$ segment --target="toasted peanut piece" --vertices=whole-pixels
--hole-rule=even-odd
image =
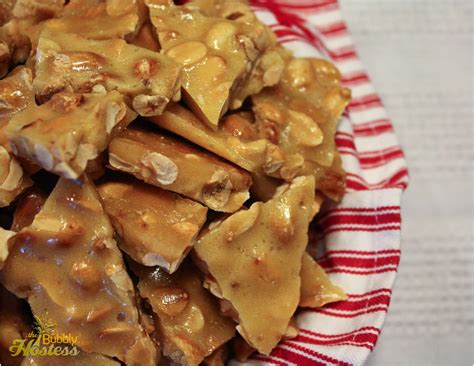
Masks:
[[[24,228],[31,225],[37,213],[39,213],[45,202],[47,197],[44,192],[37,188],[33,187],[25,193],[19,201],[15,210],[11,227],[11,230],[18,232]]]
[[[5,76],[12,67],[24,63],[30,55],[31,47],[31,43],[27,33],[27,29],[31,24],[30,20],[13,19],[0,27],[0,78]]]
[[[320,307],[332,302],[344,300],[348,297],[341,288],[332,283],[322,267],[307,253],[305,253],[302,260],[301,275],[301,294],[299,306],[306,307]]]
[[[267,155],[267,150],[271,150],[272,143],[263,138],[259,138],[250,116],[245,114],[231,115],[223,119],[222,126],[217,130],[213,130],[203,124],[203,122],[189,111],[182,107],[176,104],[171,104],[162,115],[149,118],[150,121],[159,126],[173,132],[218,155],[251,172],[263,172],[263,167],[267,164],[272,162],[270,154]]]
[[[59,334],[70,334],[77,337],[77,346],[86,352],[97,353],[118,359],[132,365],[155,365],[156,353],[152,342],[145,334],[139,323],[138,314],[135,304],[133,285],[125,269],[121,254],[114,241],[112,227],[101,205],[98,195],[93,186],[87,179],[72,181],[61,178],[31,225],[23,229],[10,240],[10,254],[2,271],[2,280],[7,289],[20,297],[28,300],[34,315],[44,316],[46,311],[52,321],[56,322],[55,331]]]
[[[0,145],[0,207],[4,207],[9,205],[12,202],[26,189],[32,185],[31,179],[24,173],[22,168],[14,156],[7,151],[4,147]]]
[[[49,100],[53,94],[66,90],[85,93],[91,92],[95,88],[102,86],[107,90],[117,90],[131,98],[133,107],[140,115],[149,116],[161,114],[168,102],[175,97],[180,88],[180,66],[161,54],[128,44],[123,40],[118,39],[101,41],[90,40],[73,34],[57,34],[47,30],[41,33],[37,51],[36,73],[33,86],[38,99],[42,102]]]
[[[15,235],[15,231],[6,230],[0,227],[0,270],[2,269],[5,262],[9,254],[9,240]]]
[[[0,283],[0,309],[2,309],[0,313],[0,358],[5,365],[20,365],[23,358],[21,354],[13,357],[9,349],[16,340],[24,339],[31,330],[30,324],[31,322],[28,306],[24,301],[19,299],[7,290]]]
[[[132,178],[126,178],[110,180],[101,184],[98,189],[108,214],[111,219],[117,234],[120,238],[119,245],[132,259],[146,266],[159,266],[171,273],[175,271],[191,248],[199,231],[206,219],[207,209],[196,202],[183,198],[176,194],[143,183]]]
[[[17,18],[23,18],[32,17],[40,19],[55,17],[60,15],[63,9],[64,3],[65,5],[65,0],[16,0],[15,4],[12,11],[13,16]]]
[[[183,97],[192,110],[213,129],[217,129],[219,120],[225,113],[229,107],[238,108],[246,96],[240,89],[250,76],[258,62],[261,67],[260,57],[270,45],[270,31],[261,23],[256,21],[251,24],[236,21],[206,14],[193,4],[177,6],[171,4],[158,6],[151,1],[147,1],[152,22],[156,29],[160,44],[165,54],[183,65]],[[255,87],[251,90],[261,90]]]
[[[269,175],[289,181],[300,175],[314,175],[316,179],[316,188],[332,199],[339,200],[344,192],[344,184],[345,180],[343,170],[335,168],[337,157],[337,151],[335,143],[335,133],[338,120],[350,100],[350,90],[340,87],[340,75],[336,68],[327,61],[316,59],[295,59],[282,53],[286,63],[282,79],[275,87],[266,89],[252,97],[257,129],[262,136],[277,144],[283,154],[285,160],[278,171],[265,171]],[[334,184],[332,190],[321,179],[325,176],[331,176]]]
[[[142,297],[148,300],[155,314],[156,323],[160,336],[160,342],[163,348],[163,354],[169,358],[173,364],[195,366],[199,365],[203,360],[226,342],[234,336],[235,326],[231,320],[220,315],[217,300],[206,290],[202,286],[202,281],[197,272],[196,268],[189,262],[184,262],[176,273],[170,275],[159,268],[154,269],[137,265],[137,264],[131,266],[139,280],[138,285],[139,292]]]
[[[182,141],[162,131],[153,131],[137,126],[128,129],[117,136],[111,143],[109,147],[109,164],[114,169],[129,173],[150,184],[184,195],[204,204],[213,210],[225,212],[233,212],[239,209],[249,197],[248,190],[251,184],[251,179],[248,173],[220,159],[214,155]]]
[[[265,203],[259,202],[255,203],[247,210],[239,211],[202,234],[194,248],[195,253],[208,272],[209,282],[213,281],[218,290],[212,292],[228,302],[239,323],[237,330],[250,345],[262,353],[269,354],[287,330],[288,325],[298,305],[300,294],[300,276],[301,262],[308,239],[307,234],[309,223],[313,216],[314,182],[313,177],[297,177],[291,185],[282,186],[272,199]]]
[[[12,13],[13,8],[16,2],[16,0],[3,0],[0,4],[0,27],[11,19],[13,14]]]
[[[71,179],[79,177],[86,168],[88,161],[95,159],[99,153],[105,150],[113,134],[124,128],[134,118],[134,114],[129,110],[124,102],[123,96],[116,91],[105,94],[77,94],[61,93],[54,95],[51,100],[40,106],[31,106],[15,115],[10,121],[6,129],[6,134],[17,155],[30,159],[47,170]]]

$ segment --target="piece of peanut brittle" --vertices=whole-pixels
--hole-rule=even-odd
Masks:
[[[79,354],[75,355],[67,356],[57,356],[53,355],[49,356],[45,355],[33,356],[27,356],[22,363],[21,366],[94,366],[119,366],[122,364],[115,360],[99,354],[91,353],[87,353],[79,349]],[[60,346],[64,349],[63,345]]]
[[[207,208],[193,201],[183,198],[176,194],[141,182],[133,178],[116,178],[99,185],[98,190],[108,214],[120,239],[119,246],[136,262],[149,266],[159,266],[171,273],[176,270],[193,245],[199,231],[206,219]]]
[[[150,130],[138,126],[129,128],[112,140],[109,147],[109,163],[112,168],[132,174],[136,177],[150,184],[184,195],[204,204],[213,210],[227,212],[233,212],[239,209],[249,197],[248,191],[251,184],[251,179],[248,173],[224,161],[210,153],[174,137],[164,131]]]
[[[259,137],[254,126],[249,123],[246,119],[234,114],[224,118],[218,130],[213,130],[206,125],[198,118],[194,114],[178,104],[170,104],[161,116],[149,117],[148,120],[161,127],[173,132],[231,162],[251,172],[259,173],[268,170],[272,171],[282,165],[284,161],[278,147],[267,140]]]
[[[242,104],[242,100],[234,100],[239,87],[245,83],[253,68],[265,49],[269,46],[270,40],[268,29],[261,23],[250,24],[222,18],[206,16],[199,10],[186,5],[176,6],[171,4],[163,6],[163,1],[156,2],[149,0],[147,4],[150,10],[151,21],[156,28],[160,44],[164,53],[183,65],[183,97],[192,110],[212,128],[216,129],[221,118],[230,106],[237,107]]]
[[[202,285],[202,281],[196,269],[190,262],[184,262],[178,271],[171,275],[156,267],[155,269],[136,265],[131,267],[139,278],[138,287],[141,296],[147,299],[156,315],[156,320],[164,355],[171,359],[172,364],[180,365],[197,366],[208,356],[226,342],[233,337],[235,330],[235,325],[232,320],[220,314],[218,302]]]
[[[15,232],[19,232],[24,228],[31,225],[35,217],[40,211],[46,201],[47,197],[46,193],[45,193],[36,187],[32,187],[20,198],[17,205],[13,216],[13,220],[11,226],[11,230]]]
[[[45,169],[70,179],[78,178],[86,168],[88,161],[95,159],[99,153],[106,149],[113,134],[127,126],[133,119],[135,115],[125,104],[123,96],[117,90],[106,93],[79,94],[63,93],[55,94],[48,102],[40,106],[31,106],[13,116],[6,129],[6,134],[17,155],[30,159]]]
[[[0,145],[0,207],[3,207],[7,206],[17,198],[24,190],[32,185],[32,181],[24,172],[21,166],[12,154],[7,151],[4,147]]]
[[[299,306],[304,307],[320,307],[326,304],[338,301],[344,300],[348,297],[341,288],[332,283],[322,267],[312,258],[310,254],[305,253],[303,257],[301,271],[301,296]]]
[[[180,98],[180,65],[163,55],[143,48],[128,44],[123,40],[119,39],[105,40],[100,41],[87,39],[77,35],[44,31],[40,37],[37,50],[36,73],[33,83],[34,90],[39,101],[44,102],[50,99],[53,94],[62,91],[88,93],[94,90],[117,90],[129,98],[133,107],[138,114],[145,116],[160,115],[170,100],[176,100]]]
[[[210,226],[207,232],[204,232],[194,247],[194,252],[208,274],[207,285],[214,294],[224,300],[223,304],[239,323],[237,329],[249,344],[263,354],[269,354],[286,332],[291,318],[297,308],[300,297],[300,273],[302,258],[308,241],[307,232],[310,221],[313,215],[314,187],[314,177],[298,177],[289,185],[283,186],[278,189],[273,199],[265,203],[256,202],[247,210],[239,211],[223,221]]]
[[[42,316],[46,313],[56,325],[54,330],[59,334],[69,334],[77,336],[77,346],[86,352],[96,353],[117,358],[129,365],[154,365],[156,361],[156,351],[151,340],[146,336],[139,322],[134,296],[133,286],[124,266],[123,260],[114,240],[112,227],[102,207],[97,193],[91,183],[86,179],[72,181],[61,178],[41,210],[36,216],[31,226],[25,228],[9,240],[9,254],[0,275],[0,280],[8,289],[19,297],[27,299],[35,316]]]
[[[17,19],[12,19],[8,22],[0,27],[0,77],[4,77],[10,69],[17,65],[24,63],[30,55],[31,47],[31,43],[25,28],[31,23],[27,20],[25,21]]]
[[[229,355],[229,351],[226,345],[223,345],[215,350],[208,356],[203,360],[203,366],[225,366]]]
[[[1,26],[7,22],[12,18],[12,11],[14,6],[16,2],[16,0],[3,0],[0,4],[0,26]]]
[[[340,87],[340,75],[335,66],[325,60],[317,59],[288,59],[282,79],[277,86],[267,89],[256,95],[252,96],[253,106],[256,119],[256,127],[260,135],[267,138],[278,146],[286,159],[280,169],[268,174],[290,181],[296,176],[311,174],[311,165],[315,171],[313,175],[321,175],[320,170],[329,174],[337,153],[335,142],[335,134],[337,122],[350,100],[350,90]],[[316,179],[316,187],[319,188],[319,179]]]

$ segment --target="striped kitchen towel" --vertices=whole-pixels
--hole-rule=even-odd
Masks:
[[[322,215],[319,223],[324,252],[318,259],[333,281],[343,287],[349,295],[346,301],[328,305],[322,309],[306,309],[300,312],[297,321],[301,329],[297,338],[280,343],[270,356],[256,355],[245,364],[291,365],[362,365],[375,345],[385,318],[400,257],[400,203],[402,192],[407,187],[408,173],[404,157],[387,114],[356,53],[336,0],[252,0],[252,5],[259,18],[271,27],[284,45],[293,51],[296,56],[309,56],[326,58],[336,64],[343,76],[343,84],[352,89],[353,98],[345,113],[339,126],[336,138],[347,174],[347,192],[342,202],[327,209]],[[240,365],[233,360],[232,365]]]

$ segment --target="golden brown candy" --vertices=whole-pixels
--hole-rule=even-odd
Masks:
[[[194,248],[196,255],[204,264],[209,276],[207,284],[215,295],[225,300],[239,324],[237,328],[239,332],[250,345],[262,353],[269,354],[286,332],[290,320],[298,305],[300,294],[300,274],[301,262],[307,242],[307,230],[313,214],[314,182],[313,177],[300,177],[295,179],[291,185],[281,187],[270,201],[264,203],[256,202],[247,210],[239,211],[223,221],[209,227],[208,231],[203,234]]]
[[[31,106],[15,115],[10,121],[6,129],[6,134],[17,155],[30,159],[45,169],[70,179],[74,179],[80,176],[85,169],[88,161],[95,159],[107,147],[112,135],[127,126],[135,116],[127,107],[121,94],[116,91],[105,93],[82,94],[63,93],[56,94],[46,103],[40,106]]]
[[[32,23],[28,20],[11,19],[9,22],[0,27],[0,77],[4,77],[10,69],[19,64],[26,62],[27,58],[29,57],[31,49],[31,43],[27,33],[27,27]]]
[[[251,183],[251,179],[248,173],[220,159],[212,154],[158,130],[148,130],[137,127],[132,127],[123,132],[112,141],[109,147],[109,163],[112,168],[129,173],[150,184],[184,195],[204,204],[213,210],[227,212],[233,212],[239,209],[249,197],[248,189]]]
[[[11,230],[17,232],[21,230],[26,227],[31,225],[33,221],[35,216],[39,213],[45,202],[47,198],[47,196],[44,192],[37,188],[33,187],[25,193],[19,201],[15,210],[12,223]]]
[[[98,188],[108,214],[120,239],[119,246],[135,261],[148,266],[159,266],[170,272],[174,273],[194,243],[198,233],[206,219],[207,209],[196,202],[183,198],[178,195],[144,183],[132,178],[109,180],[102,184]]]
[[[58,334],[71,334],[77,337],[77,346],[86,352],[97,353],[116,358],[130,365],[154,365],[156,354],[152,341],[147,337],[139,323],[138,314],[135,304],[133,285],[127,273],[120,253],[113,238],[113,232],[109,221],[102,208],[98,195],[92,185],[87,179],[72,181],[61,178],[41,210],[36,216],[31,226],[25,228],[9,240],[10,252],[0,276],[0,280],[8,289],[19,297],[27,299],[34,314],[41,317],[47,315],[56,323],[55,330]]]
[[[27,188],[32,185],[32,181],[24,172],[21,166],[13,155],[7,151],[4,147],[0,145],[0,207],[4,207],[9,205],[13,201]]]
[[[303,257],[301,272],[301,296],[299,306],[306,307],[320,307],[332,302],[344,300],[348,297],[341,288],[332,283],[322,267],[306,252]]]
[[[73,34],[61,34],[44,31],[39,40],[37,52],[36,73],[33,86],[38,99],[42,102],[49,100],[53,94],[62,91],[88,93],[92,91],[109,90],[117,90],[131,99],[131,103],[136,112],[145,116],[151,116],[161,114],[168,102],[173,99],[179,99],[180,83],[180,66],[167,57],[155,52],[128,44],[123,40],[118,39],[101,41],[89,40]]]
[[[171,275],[158,268],[154,269],[136,265],[131,267],[139,278],[138,288],[141,296],[147,299],[155,313],[164,355],[171,359],[173,364],[195,366],[199,365],[203,360],[231,338],[235,332],[235,325],[231,320],[219,314],[219,306],[216,299],[206,290],[202,286],[202,281],[195,268],[189,263],[184,263],[177,272]]]
[[[225,344],[214,351],[213,351],[211,355],[208,356],[204,359],[203,364],[205,366],[225,366],[229,353],[228,349]]]
[[[121,364],[117,361],[105,356],[99,354],[93,353],[87,353],[82,350],[80,350],[78,355],[70,356],[26,356],[21,366],[68,366],[72,365],[77,366],[120,366]]]
[[[267,140],[259,137],[255,128],[245,117],[232,115],[224,118],[220,128],[216,130],[211,129],[192,113],[180,105],[174,104],[169,106],[165,112],[160,116],[152,117],[148,119],[157,125],[177,134],[249,171],[254,172],[262,172],[265,167],[277,166],[283,163],[282,157],[278,154],[278,147]]]
[[[236,108],[242,104],[241,98],[236,98],[239,89],[246,81],[263,52],[270,44],[269,30],[260,23],[249,24],[221,18],[206,16],[201,12],[191,6],[158,5],[148,1],[152,23],[156,28],[160,44],[165,54],[183,65],[183,96],[187,103],[194,112],[213,129],[217,129],[218,122],[230,106]]]

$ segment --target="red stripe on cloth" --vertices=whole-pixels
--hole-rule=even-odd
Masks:
[[[370,228],[350,227],[334,227],[327,229],[323,231],[323,236],[324,236],[337,232],[372,232],[393,231],[399,231],[401,227],[400,225],[389,225],[385,226],[382,226],[374,228]]]
[[[343,267],[362,268],[375,268],[383,266],[392,265],[398,265],[400,258],[398,254],[392,256],[376,257],[368,258],[346,257],[331,256],[322,261],[318,261],[319,264],[324,267],[337,268],[343,266]]]
[[[354,141],[344,138],[339,137],[336,135],[335,141],[337,146],[340,148],[348,148],[353,150],[357,150],[356,149],[354,142]]]
[[[351,256],[351,255],[355,256],[374,257],[381,255],[398,255],[402,252],[399,250],[391,250],[369,251],[347,250],[327,250],[323,256],[317,258],[317,261],[320,262],[326,260],[329,256],[333,257],[340,256]]]
[[[353,270],[337,268],[325,268],[326,273],[342,273],[354,275],[359,275],[364,276],[369,275],[378,274],[397,271],[397,266],[395,266],[390,268],[371,270]],[[398,228],[399,231],[401,229],[399,228]],[[397,230],[398,229],[393,229],[393,230]]]
[[[348,73],[342,76],[341,81],[344,85],[348,86],[352,86],[360,84],[369,82],[369,77],[366,72],[361,71],[363,72],[359,72],[348,74]]]
[[[371,108],[375,106],[381,106],[382,102],[379,96],[375,94],[371,94],[363,97],[353,99],[350,103],[348,107],[349,111],[353,110],[357,110]]]
[[[318,366],[339,365],[336,363],[331,363],[329,364],[323,361],[317,361],[304,355],[294,352],[294,351],[278,347],[272,351],[272,355],[280,358],[289,360],[291,362],[295,363],[299,366]]]
[[[353,124],[354,135],[359,136],[364,136],[379,135],[385,132],[393,131],[393,127],[389,120],[385,119],[379,119],[361,124]]]
[[[356,224],[371,225],[375,227],[387,224],[397,224],[401,222],[401,218],[399,213],[383,213],[385,214],[367,215],[353,215],[341,214],[328,216],[320,221],[319,224],[323,227],[328,227],[336,225],[347,224]]]
[[[368,299],[356,300],[348,300],[330,304],[325,306],[325,309],[339,310],[348,311],[358,311],[365,308],[369,307],[378,306],[382,307],[383,306],[388,306],[390,302],[390,295],[386,294],[379,294]]]
[[[385,211],[400,211],[400,206],[379,206],[377,207],[371,207],[367,208],[355,207],[354,208],[348,207],[336,207],[329,209],[322,215],[319,217],[324,217],[330,215],[339,213],[343,212],[348,213],[375,213]]]
[[[319,26],[318,29],[323,35],[330,38],[336,36],[347,33],[347,28],[344,22],[340,21],[324,26]]]
[[[339,339],[328,339],[324,340],[320,339],[316,339],[301,334],[294,339],[295,342],[300,342],[317,345],[334,346],[339,345],[343,345],[348,344],[356,346],[365,347],[372,350],[376,342],[378,335],[371,333],[366,333],[362,334],[358,334],[347,336],[340,337]]]
[[[379,152],[380,155],[373,156],[369,157],[364,157],[359,154],[359,160],[361,167],[366,169],[369,168],[373,168],[381,166],[386,164],[394,160],[399,159],[404,159],[404,153],[398,146],[391,151],[385,153],[383,152]]]
[[[274,0],[250,0],[251,5],[256,6],[263,7],[264,9],[268,9],[274,12],[275,10],[280,11],[283,9],[318,11],[327,11],[333,9],[337,9],[338,5],[336,0],[324,0],[322,1],[314,0],[305,4],[301,3],[289,2]]]
[[[380,329],[379,329],[375,327],[367,326],[369,327],[362,327],[349,332],[344,333],[332,334],[327,334],[315,332],[308,329],[300,329],[301,332],[310,334],[317,337],[324,338],[336,338],[341,336],[350,335],[356,333],[367,331],[373,331],[379,333],[380,333]]]
[[[330,310],[326,310],[325,308],[317,309],[309,309],[309,311],[315,312],[334,317],[341,318],[353,318],[358,316],[372,313],[377,312],[387,312],[387,308],[385,307],[378,307],[370,309],[365,309],[360,311],[349,314],[338,313]]]
[[[346,295],[350,298],[357,298],[368,297],[381,293],[386,293],[391,294],[392,290],[389,288],[382,288],[374,290],[359,294],[348,294]]]

